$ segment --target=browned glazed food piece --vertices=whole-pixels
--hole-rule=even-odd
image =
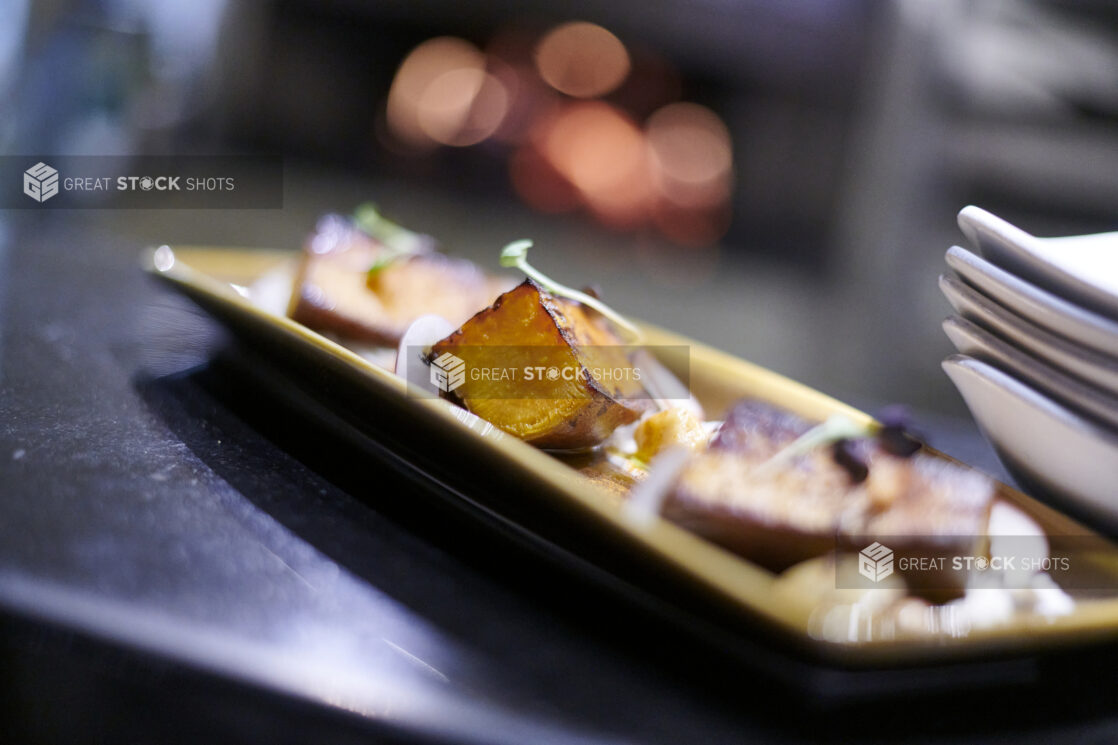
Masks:
[[[369,269],[389,254],[382,244],[354,227],[348,219],[334,216],[323,219],[307,243],[297,276],[289,314],[295,320],[317,330],[332,332],[343,338],[379,345],[395,345],[416,317],[427,314],[441,315],[453,324],[461,323],[511,285],[509,280],[490,277],[470,262],[429,251],[393,260],[370,276]]]
[[[619,426],[634,421],[653,405],[635,379],[595,377],[594,370],[632,370],[620,339],[600,316],[576,302],[551,295],[530,280],[500,296],[492,306],[476,314],[457,331],[433,346],[429,360],[449,352],[465,361],[468,370],[510,370],[510,377],[482,377],[470,373],[453,394],[469,411],[532,444],[548,449],[579,449],[597,446]],[[522,372],[527,368],[571,371],[554,380],[538,374],[530,379]]]
[[[911,590],[932,600],[943,601],[962,594],[961,575],[951,571],[950,562],[953,556],[988,556],[989,542],[986,533],[994,495],[993,482],[980,473],[933,456],[918,453],[908,458],[897,457],[876,449],[868,458],[869,472],[866,481],[853,491],[850,503],[842,514],[840,529],[844,549],[859,551],[880,537],[888,541],[891,548],[910,559],[919,558],[943,559],[938,569],[924,568],[906,571],[898,563],[897,568]]]
[[[838,515],[842,510],[848,479],[843,471],[832,463],[826,452],[812,453],[767,474],[756,475],[759,466],[810,428],[806,420],[759,402],[743,402],[731,409],[724,424],[708,450],[696,455],[684,470],[675,490],[664,503],[664,516],[690,530],[776,571],[834,549]]]
[[[831,448],[820,447],[778,468],[761,468],[770,457],[812,426],[802,419],[759,402],[737,404],[709,449],[692,458],[665,504],[664,516],[775,571],[836,549],[858,551],[877,537],[890,541],[889,547],[906,556],[981,555],[987,548],[984,537],[993,496],[992,482],[981,474],[920,452],[906,459],[888,454],[868,439],[856,444],[869,469],[866,480],[854,484],[848,471],[833,460]],[[901,572],[910,588],[933,599],[946,599],[962,590],[950,574],[923,571]]]

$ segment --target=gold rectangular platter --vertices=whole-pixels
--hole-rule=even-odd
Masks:
[[[259,308],[236,290],[294,260],[292,252],[233,248],[179,247],[147,254],[145,269],[189,298],[243,338],[263,338],[289,356],[345,373],[371,406],[405,412],[410,423],[443,452],[464,452],[522,483],[531,503],[520,507],[561,510],[590,525],[633,561],[685,583],[693,597],[702,597],[742,634],[766,637],[822,663],[847,668],[892,668],[1015,655],[1118,638],[1118,546],[1056,511],[1001,483],[996,494],[1034,519],[1049,536],[1092,536],[1102,548],[1091,571],[1114,577],[1113,590],[1074,594],[1072,610],[1054,616],[1021,609],[997,623],[952,625],[947,613],[920,632],[899,632],[886,624],[880,629],[864,619],[846,619],[839,625],[851,631],[837,634],[827,616],[839,607],[808,590],[659,518],[645,524],[631,520],[618,496],[579,473],[569,464],[501,432],[480,419],[441,400],[409,396],[403,380],[339,344],[282,315]],[[840,413],[860,423],[870,417],[828,396],[768,370],[673,333],[643,325],[647,344],[664,348],[686,346],[690,359],[660,359],[679,375],[681,365],[689,365],[683,376],[706,411],[718,415],[742,397],[762,400],[817,422]],[[581,545],[560,546],[577,557]]]

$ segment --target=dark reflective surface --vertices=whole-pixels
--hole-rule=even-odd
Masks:
[[[203,316],[150,282],[135,268],[139,247],[88,234],[76,220],[18,234],[0,263],[0,657],[3,729],[18,741],[349,741],[364,738],[515,742],[584,741],[711,742],[882,739],[897,733],[946,742],[983,739],[995,732],[1011,732],[1014,741],[1078,740],[1115,734],[1115,649],[888,676],[828,673],[786,656],[762,635],[730,639],[521,535],[401,463],[321,400],[313,377],[277,373],[256,353],[231,343]],[[931,433],[936,444],[965,458],[975,441],[944,425]],[[502,489],[500,477],[475,463],[470,475],[475,488]]]

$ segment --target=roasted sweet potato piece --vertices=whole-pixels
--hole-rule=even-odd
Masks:
[[[470,262],[429,251],[391,261],[370,276],[369,270],[387,255],[382,244],[358,230],[346,218],[334,217],[320,221],[319,228],[309,240],[298,272],[289,313],[292,318],[314,329],[332,332],[345,338],[381,345],[395,345],[415,317],[430,313],[444,316],[453,324],[461,323],[511,285],[508,280],[489,277]]]
[[[737,405],[709,449],[693,457],[664,505],[664,516],[777,572],[797,563],[836,549],[858,551],[880,536],[891,548],[906,555],[928,557],[980,554],[986,547],[983,539],[993,498],[992,482],[981,474],[920,452],[907,458],[890,455],[866,439],[858,443],[859,453],[868,463],[868,477],[854,484],[848,471],[834,461],[830,447],[822,447],[778,468],[761,468],[770,457],[812,426],[808,422],[756,401]],[[913,590],[942,600],[963,588],[947,586],[960,578],[933,572],[904,572],[898,569]]]
[[[550,294],[528,279],[462,325],[460,329],[432,347],[429,360],[450,353],[464,361],[469,374],[452,395],[473,413],[536,446],[552,449],[584,449],[601,443],[617,426],[634,421],[652,405],[635,377],[615,373],[633,369],[620,340],[599,315],[577,303]]]

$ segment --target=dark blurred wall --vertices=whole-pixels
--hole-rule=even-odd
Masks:
[[[667,320],[833,392],[858,391],[928,405],[961,408],[937,364],[949,348],[938,323],[948,311],[935,286],[946,247],[961,241],[953,216],[964,205],[976,202],[1041,235],[1118,230],[1118,4],[1101,0],[1052,1],[912,0],[785,3],[772,0],[497,2],[310,0],[159,2],[132,0],[11,1],[10,25],[0,36],[0,139],[4,151],[89,153],[266,151],[326,172],[521,208],[509,177],[509,150],[494,142],[409,153],[390,146],[384,135],[385,101],[400,63],[416,45],[433,37],[453,34],[482,48],[510,30],[532,35],[573,18],[595,22],[615,33],[634,54],[660,59],[680,99],[706,106],[725,123],[734,148],[728,231],[699,254],[676,253],[631,231],[602,232],[588,216],[537,215],[539,226],[582,224],[622,250],[666,257],[661,277],[703,266],[710,297],[744,297],[732,308],[694,305]],[[313,218],[291,215],[295,243]],[[760,297],[766,313],[737,321]],[[637,119],[647,113],[639,100],[623,101]],[[307,209],[327,201],[325,192],[299,202]]]

